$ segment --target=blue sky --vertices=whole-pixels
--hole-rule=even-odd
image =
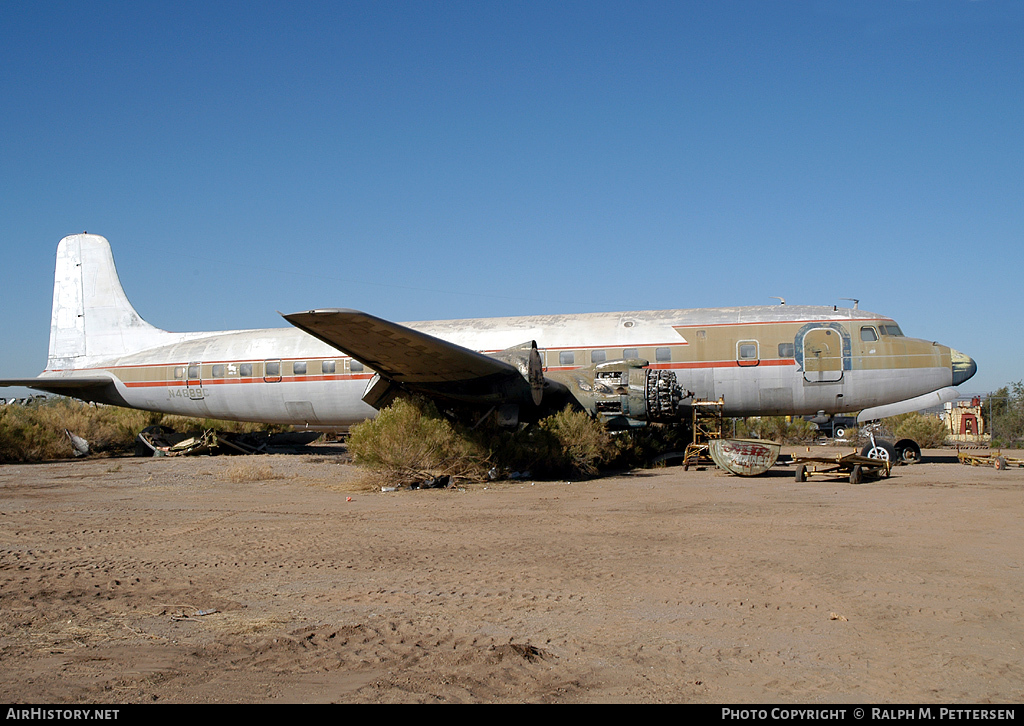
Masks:
[[[1020,280],[1024,252],[1024,4],[1016,0],[892,0],[656,2],[408,2],[246,3],[53,2],[0,4],[0,248],[3,264],[0,377],[35,376],[46,362],[55,244],[66,234],[87,230],[109,238],[127,295],[148,322],[175,331],[285,326],[275,311],[351,306],[397,321],[522,314],[771,304],[775,295],[795,304],[845,304],[841,298],[859,298],[864,309],[893,316],[908,335],[941,341],[975,357],[980,372],[964,389],[984,392],[1024,377]]]

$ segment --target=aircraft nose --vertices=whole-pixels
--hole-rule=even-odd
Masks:
[[[957,386],[973,377],[977,371],[977,364],[972,358],[956,350],[951,350],[952,385]]]

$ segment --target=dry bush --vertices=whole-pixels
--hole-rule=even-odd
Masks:
[[[503,471],[529,471],[536,476],[594,476],[600,465],[612,459],[619,451],[603,424],[583,412],[568,408],[541,421],[538,425],[510,431],[487,425],[475,430],[445,420],[430,402],[400,399],[380,412],[378,417],[353,427],[347,446],[356,463],[368,469],[368,478],[379,486],[412,484],[434,474],[482,480],[491,466]]]
[[[290,430],[290,427],[183,417],[120,407],[90,404],[67,398],[45,398],[26,406],[16,405],[0,406],[0,462],[25,462],[69,458],[73,456],[73,450],[65,432],[65,428],[89,442],[90,452],[127,453],[134,451],[137,434],[149,425],[164,425],[181,432],[215,429],[223,431],[242,432],[265,430]]]
[[[801,418],[793,417],[787,421],[787,417],[781,416],[763,416],[735,420],[737,438],[755,438],[775,441],[787,444],[809,443],[815,441],[820,435],[816,426],[812,423]]]
[[[235,483],[257,482],[285,478],[280,474],[275,472],[270,464],[247,457],[243,460],[232,461],[223,473],[222,478]]]
[[[482,477],[487,468],[486,455],[475,442],[459,434],[451,423],[440,416],[433,404],[401,398],[381,411],[376,417],[351,428],[347,446],[355,462],[375,472],[382,480],[401,486],[437,474],[474,478]]]
[[[73,450],[65,434],[66,429],[88,441],[92,452],[125,452],[133,450],[136,433],[153,421],[155,415],[148,412],[114,407],[91,405],[68,399],[52,399],[26,406],[10,405],[0,407],[0,460],[4,462],[49,460],[72,457]]]
[[[906,438],[914,441],[922,448],[938,448],[942,446],[949,432],[946,423],[942,420],[934,416],[926,416],[919,413],[908,413],[883,420],[883,426],[892,431],[894,436],[897,440]]]
[[[597,474],[600,465],[613,459],[618,452],[617,446],[602,422],[589,416],[586,412],[567,407],[561,411],[540,421],[540,429],[551,436],[557,448],[549,453],[550,458],[547,464],[561,473],[576,476],[593,476]]]

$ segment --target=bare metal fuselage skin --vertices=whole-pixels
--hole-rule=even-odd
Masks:
[[[722,400],[726,416],[849,412],[908,399],[962,382],[974,374],[974,361],[941,344],[905,337],[891,318],[857,309],[780,305],[772,306],[475,319],[403,323],[409,328],[475,351],[494,353],[527,341],[536,341],[546,375],[557,377],[605,361],[633,358],[649,360],[651,368],[674,371],[681,387],[706,400]],[[105,239],[91,235],[76,235],[63,241],[59,249],[48,367],[39,378],[15,383],[118,405],[191,416],[341,428],[371,417],[377,412],[361,399],[373,372],[348,355],[297,328],[177,334],[153,328],[139,318],[122,292]],[[93,385],[77,390],[71,383],[76,378],[88,379]]]

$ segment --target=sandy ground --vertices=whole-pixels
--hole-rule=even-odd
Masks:
[[[1024,471],[960,466],[950,452],[926,452],[932,462],[896,469],[891,478],[854,486],[834,479],[796,483],[790,467],[760,478],[737,478],[715,470],[660,469],[584,482],[512,482],[461,490],[379,493],[356,490],[357,472],[325,448],[325,454],[252,458],[98,459],[0,468],[0,703],[266,702],[1021,702],[1024,698],[1024,545]],[[245,467],[253,468],[259,481],[236,482]]]

